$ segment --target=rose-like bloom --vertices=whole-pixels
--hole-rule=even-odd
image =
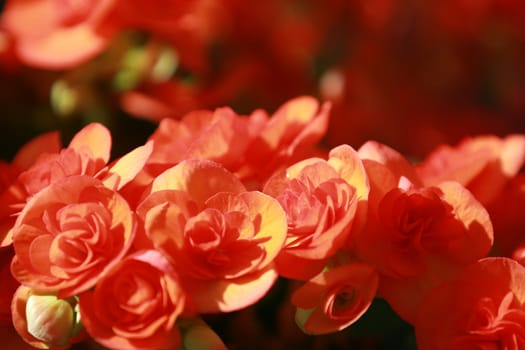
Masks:
[[[77,310],[76,298],[60,299],[52,294],[42,294],[22,285],[17,289],[12,301],[12,312],[13,324],[20,337],[27,343],[34,347],[42,349],[57,348],[66,348],[70,345],[84,339],[85,335],[80,325]]]
[[[0,232],[4,236],[2,245],[6,246],[10,245],[12,232],[10,230],[14,222],[13,218],[31,197],[47,186],[63,178],[76,175],[87,175],[99,179],[108,187],[115,190],[119,190],[134,178],[142,168],[152,149],[151,143],[136,148],[108,165],[112,141],[110,131],[100,123],[91,123],[75,134],[67,147],[58,152],[43,153],[28,167],[23,172],[19,173],[17,179],[0,195],[0,229],[5,230]],[[56,135],[49,135],[46,140],[41,140],[20,156],[20,162],[26,165],[29,159],[34,159],[36,150],[29,151],[39,145],[47,146],[51,150],[54,145],[53,141]]]
[[[516,350],[525,348],[525,267],[510,259],[497,257],[482,259],[468,266],[463,270],[452,280],[446,282],[434,289],[422,300],[414,323],[418,349],[423,350],[459,350],[470,349]]]
[[[456,146],[441,145],[431,152],[417,168],[418,173],[427,186],[432,186],[444,181],[451,180],[457,181],[471,191],[478,200],[485,205],[489,204],[501,191],[507,182],[516,175],[525,163],[525,135],[512,135],[502,138],[489,135],[472,138],[465,138]]]
[[[53,0],[37,0],[28,2],[23,0],[8,0],[2,16],[2,23],[7,32],[15,38],[16,52],[20,60],[27,64],[40,68],[53,69],[62,69],[71,68],[92,58],[104,50],[121,25],[110,15],[117,0],[104,0],[93,3],[89,1]]]
[[[178,282],[178,278],[174,269],[158,251],[152,250],[143,250],[128,256],[112,268],[97,284],[94,290],[86,292],[80,295],[79,303],[82,322],[88,332],[97,342],[110,349],[127,350],[163,350],[178,349],[181,342],[180,333],[176,325],[177,319],[184,309],[185,305],[185,295]]]
[[[39,192],[29,201],[18,217],[13,230],[13,245],[16,253],[11,266],[12,274],[18,281],[34,290],[54,292],[58,292],[58,297],[65,298],[75,295],[94,286],[101,275],[119,261],[127,251],[133,239],[135,230],[135,219],[126,200],[116,192],[108,188],[101,182],[88,176],[71,176],[55,182]]]
[[[355,263],[341,265],[319,274],[297,289],[292,296],[292,302],[297,308],[296,321],[302,330],[309,334],[324,334],[339,331],[349,326],[355,322],[367,311],[375,296],[379,281],[379,277],[373,266],[368,263]]]
[[[408,322],[412,321],[420,299],[429,290],[461,269],[467,264],[485,256],[489,251],[493,242],[493,228],[487,211],[462,184],[453,181],[443,182],[434,186],[423,187],[412,166],[400,154],[386,146],[375,143],[369,143],[359,150],[360,155],[367,158],[363,160],[371,185],[369,200],[368,220],[365,229],[354,235],[356,254],[360,259],[374,264],[381,276],[379,294],[386,299],[395,311]]]
[[[239,179],[218,164],[210,161],[193,159],[184,161],[160,174],[153,182],[151,192],[137,208],[137,212],[144,224],[145,232],[155,247],[163,253],[178,269],[181,275],[181,282],[190,295],[199,312],[233,311],[251,305],[261,298],[273,284],[277,276],[273,263],[284,242],[286,233],[286,215],[277,201],[269,196],[257,191],[247,191]]]
[[[287,214],[288,229],[285,245],[276,259],[279,274],[285,277],[299,279],[309,279],[320,272],[330,257],[346,244],[355,219],[366,220],[366,201],[368,193],[368,185],[365,171],[355,151],[350,146],[342,145],[330,151],[328,160],[313,158],[303,160],[272,176],[265,185],[264,192],[277,199]]]

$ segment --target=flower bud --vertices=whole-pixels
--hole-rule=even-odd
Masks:
[[[52,295],[31,295],[27,300],[26,309],[27,331],[34,337],[49,345],[56,346],[65,346],[73,333],[75,324],[73,307],[69,302]]]

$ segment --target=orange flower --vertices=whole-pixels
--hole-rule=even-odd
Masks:
[[[127,202],[116,192],[108,188],[101,182],[88,176],[71,176],[55,182],[36,194],[27,204],[18,217],[13,230],[13,245],[16,253],[11,266],[13,276],[21,283],[35,290],[53,292],[58,292],[58,297],[65,298],[75,295],[94,286],[102,273],[110,268],[120,260],[129,248],[135,233],[135,220]]]
[[[420,185],[421,181],[408,161],[395,151],[387,146],[369,142],[359,152],[360,156],[368,158],[363,160],[371,185],[369,200],[368,220],[365,229],[354,234],[356,253],[359,258],[375,265],[381,276],[380,295],[386,299],[397,313],[408,322],[412,321],[420,299],[429,290],[461,269],[465,265],[485,256],[489,251],[493,242],[493,228],[487,211],[473,196],[470,192],[457,182],[450,181],[427,187]]]
[[[522,349],[525,345],[525,268],[513,260],[505,258],[485,258],[467,267],[452,280],[446,282],[434,289],[422,300],[414,323],[418,349],[423,350],[478,349]]]
[[[417,170],[426,185],[431,186],[447,180],[457,181],[470,190],[482,204],[487,205],[500,193],[507,182],[516,175],[525,163],[525,135],[512,135],[502,138],[490,135],[466,138],[456,146],[441,145],[428,155],[422,164],[418,165]]]
[[[192,298],[199,312],[233,311],[251,305],[261,298],[273,284],[277,276],[272,262],[284,243],[286,232],[286,215],[276,200],[262,193],[255,191],[247,191],[236,177],[218,164],[210,161],[193,159],[184,161],[160,174],[153,182],[151,192],[137,208],[138,215],[144,222],[145,232],[155,247],[168,257],[181,274],[181,282]]]
[[[349,146],[343,145],[332,150],[327,161],[317,158],[309,158],[292,165],[283,172],[279,172],[269,179],[264,188],[264,192],[277,199],[287,214],[288,228],[285,246],[276,260],[280,275],[290,278],[308,279],[319,273],[332,255],[346,244],[356,218],[360,227],[366,217],[366,203],[368,192],[368,184],[365,171],[355,151]]]
[[[296,321],[301,329],[309,334],[324,334],[339,331],[349,326],[355,322],[365,313],[375,297],[379,281],[379,277],[372,265],[364,263],[351,263],[346,265],[342,265],[321,273],[307,282],[293,293],[292,302],[298,309],[296,315]]]
[[[82,322],[90,335],[99,343],[111,349],[128,350],[151,349],[166,350],[179,348],[181,341],[180,333],[175,323],[185,308],[185,296],[179,285],[177,275],[174,269],[160,253],[154,250],[146,250],[137,252],[128,256],[112,268],[98,283],[94,290],[81,294],[79,303]]]
[[[39,68],[56,69],[72,68],[92,58],[104,50],[108,43],[120,27],[119,22],[109,16],[117,0],[105,0],[94,3],[87,1],[70,1],[36,0],[29,2],[22,0],[8,0],[2,18],[2,22],[5,28],[15,39],[18,58],[25,63]]]
[[[31,197],[47,186],[63,178],[76,175],[87,175],[99,179],[108,187],[115,190],[119,190],[134,178],[142,168],[152,149],[151,143],[136,148],[108,165],[112,142],[109,130],[101,124],[93,123],[86,126],[75,135],[68,146],[59,153],[44,153],[29,167],[17,176],[18,177],[0,197],[0,217],[3,221],[0,227],[6,230],[2,245],[11,245],[11,232],[9,232],[14,222],[12,216],[18,212]]]

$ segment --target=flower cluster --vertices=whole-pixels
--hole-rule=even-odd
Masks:
[[[368,322],[377,325],[387,318],[367,319],[380,304],[410,336],[402,350],[492,349],[525,350],[525,170],[525,2],[521,0],[436,0],[420,1],[368,0],[132,0],[0,0],[0,104],[4,137],[0,137],[0,170],[0,338],[7,349],[57,349],[180,350],[240,348],[323,348],[323,340],[352,332]],[[377,348],[365,338],[363,348]]]
[[[88,338],[109,349],[191,349],[194,343],[207,348],[226,347],[201,318],[207,315],[237,311],[257,304],[280,279],[294,282],[287,302],[295,308],[295,322],[305,333],[317,335],[337,332],[357,322],[376,298],[383,298],[400,317],[414,326],[420,350],[484,347],[518,349],[525,346],[525,307],[523,253],[523,239],[510,229],[494,232],[491,216],[497,227],[524,219],[497,211],[508,197],[507,188],[513,188],[522,176],[518,173],[525,160],[525,135],[487,136],[465,139],[459,146],[440,146],[418,165],[412,163],[391,147],[370,140],[356,150],[345,143],[326,151],[316,147],[327,127],[330,106],[305,95],[288,101],[270,116],[260,109],[248,115],[239,115],[229,108],[193,111],[180,120],[163,119],[146,143],[110,162],[112,139],[107,127],[97,123],[87,125],[74,135],[66,148],[61,146],[56,133],[41,135],[23,147],[8,167],[11,175],[2,191],[2,276],[1,313],[3,327],[12,323],[19,337],[36,348],[67,348]],[[506,257],[497,256],[500,242]]]

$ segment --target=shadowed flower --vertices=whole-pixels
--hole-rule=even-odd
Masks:
[[[517,350],[525,347],[525,290],[525,268],[509,258],[486,258],[468,266],[453,279],[444,283],[431,291],[421,302],[414,325],[419,349],[424,350],[474,349]]]
[[[308,334],[324,334],[339,331],[349,326],[358,320],[368,309],[375,297],[379,281],[379,277],[372,265],[364,263],[353,263],[345,265],[341,265],[321,273],[308,281],[294,292],[291,303],[298,308],[296,314],[296,321],[300,328]]]
[[[370,142],[358,151],[363,160],[371,185],[369,200],[368,220],[365,229],[353,235],[357,257],[373,264],[381,275],[379,294],[386,299],[395,311],[408,322],[412,322],[420,300],[430,289],[461,270],[463,266],[487,255],[493,243],[493,228],[487,211],[474,197],[471,193],[460,184],[453,181],[442,182],[433,186],[422,186],[421,181],[408,161],[394,150],[384,145]]]

